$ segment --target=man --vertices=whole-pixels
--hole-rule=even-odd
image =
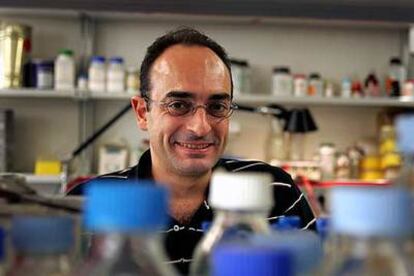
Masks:
[[[138,166],[100,177],[109,178],[141,179],[150,178],[169,188],[171,196],[170,207],[171,225],[166,231],[166,250],[172,263],[176,264],[180,272],[187,274],[194,247],[203,235],[202,222],[212,220],[213,214],[207,202],[209,182],[213,171],[219,167],[231,172],[244,171],[258,171],[272,174],[276,206],[269,215],[269,222],[275,222],[279,216],[297,215],[301,217],[303,228],[314,228],[314,216],[303,195],[293,182],[290,176],[280,169],[261,162],[220,159],[224,151],[228,137],[229,119],[235,106],[232,102],[232,87],[230,63],[226,53],[222,47],[205,35],[193,29],[181,28],[157,39],[148,49],[141,66],[141,95],[132,98],[132,104],[139,128],[149,132],[150,149],[141,156]]]

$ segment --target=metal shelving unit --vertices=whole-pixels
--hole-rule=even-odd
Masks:
[[[69,91],[44,90],[28,88],[18,88],[14,89],[0,89],[0,98],[55,98],[72,99],[76,98],[76,94],[77,94],[75,90]]]
[[[32,98],[55,99],[61,99],[84,100],[129,100],[133,95],[125,93],[92,93],[88,91],[73,90],[69,91],[43,90],[30,88],[18,88],[14,89],[0,89],[0,98]]]
[[[236,96],[235,101],[240,104],[261,105],[275,104],[292,105],[315,106],[335,106],[358,107],[395,107],[414,108],[414,98],[351,98],[344,98],[334,97],[330,98],[318,97],[305,97],[283,96],[261,95],[243,95],[241,96]]]
[[[235,96],[236,103],[256,106],[272,104],[294,105],[313,106],[334,106],[357,107],[389,107],[414,108],[414,98],[346,98],[334,97],[330,98],[320,97],[304,97],[284,96],[262,95],[242,95],[240,96]],[[134,95],[126,93],[93,93],[86,91],[73,90],[69,91],[43,90],[25,88],[20,89],[0,89],[0,98],[35,98],[54,99],[59,98],[64,99],[87,100],[128,100]]]

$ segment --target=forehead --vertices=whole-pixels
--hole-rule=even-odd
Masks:
[[[202,46],[184,45],[178,44],[168,48],[155,60],[150,71],[151,94],[153,98],[160,99],[172,91],[181,91],[193,93],[198,98],[209,97],[213,94],[221,94],[225,93],[230,94],[231,88],[231,83],[230,74],[224,63],[211,49]]]

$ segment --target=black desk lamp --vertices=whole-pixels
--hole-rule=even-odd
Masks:
[[[294,108],[289,110],[279,105],[271,105],[258,107],[256,108],[242,105],[238,105],[238,110],[268,115],[272,115],[278,119],[285,121],[283,129],[287,134],[286,142],[287,146],[286,152],[288,160],[303,160],[304,158],[306,133],[316,131],[318,128],[309,109],[305,108]]]

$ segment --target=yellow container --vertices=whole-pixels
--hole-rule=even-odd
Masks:
[[[394,139],[387,139],[382,142],[381,141],[380,148],[380,153],[381,155],[397,151],[397,147],[396,142]]]
[[[361,161],[361,170],[373,170],[373,171],[377,170],[381,170],[381,158],[378,156],[365,156]]]
[[[61,172],[61,163],[60,161],[52,160],[37,160],[35,164],[35,174],[38,175],[53,175],[60,174]]]
[[[397,153],[388,153],[383,156],[381,160],[381,167],[384,169],[392,167],[400,167],[402,163],[401,156]]]
[[[377,170],[369,170],[361,172],[361,174],[360,178],[363,180],[375,180],[384,179],[384,175],[383,171]]]

